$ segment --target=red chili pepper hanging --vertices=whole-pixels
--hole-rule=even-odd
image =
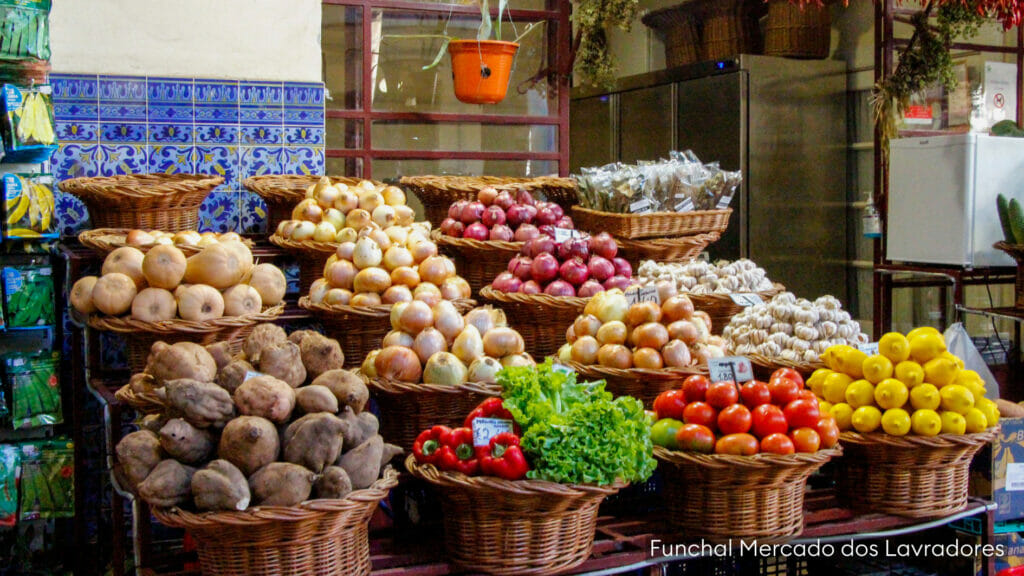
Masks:
[[[449,427],[439,425],[425,430],[419,434],[414,443],[412,449],[417,462],[421,464],[437,464],[439,456],[439,452],[443,445],[442,439],[446,434],[450,434],[451,430]]]
[[[485,400],[478,405],[467,417],[464,422],[463,426],[472,429],[472,423],[477,417],[506,419],[513,421],[514,432],[517,436],[521,434],[520,426],[514,423],[514,419],[511,413],[503,407],[503,399],[499,397],[493,397]]]
[[[451,430],[441,438],[442,447],[439,449],[437,465],[443,470],[456,471],[468,475],[476,475],[479,470],[479,464],[473,444],[473,434],[471,428],[462,427]]]
[[[518,480],[524,478],[529,470],[529,466],[519,444],[519,437],[511,433],[501,433],[492,438],[487,446],[480,447],[478,453],[480,464],[481,472],[486,475],[496,476],[508,480]]]

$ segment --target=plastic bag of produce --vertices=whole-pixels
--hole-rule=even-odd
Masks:
[[[55,182],[51,174],[26,174],[6,173],[2,177],[4,218],[3,232],[4,238],[57,238],[57,220],[54,213],[55,203],[52,188]]]
[[[56,140],[53,105],[51,95],[52,91],[50,85],[38,85],[31,88],[20,87],[10,84],[3,84],[3,92],[4,114],[3,119],[3,136],[6,155],[4,160],[10,162],[34,163],[47,162],[56,148]]]
[[[51,6],[51,0],[0,0],[0,58],[31,58],[46,60],[50,59],[49,25],[48,18]]]
[[[74,517],[74,463],[73,444],[66,440],[60,440],[31,442],[21,445],[21,520],[27,520]]]
[[[14,526],[17,519],[18,501],[17,480],[20,463],[20,452],[17,446],[9,445],[0,445],[0,526]]]
[[[24,266],[4,267],[3,272],[4,302],[6,323],[8,328],[30,328],[53,325],[55,321],[54,298],[54,288],[51,266]]]
[[[990,399],[995,400],[999,398],[999,387],[997,381],[974,344],[962,323],[957,322],[951,325],[944,333],[944,337],[948,351],[962,360],[966,369],[976,371],[986,383],[986,396]]]
[[[58,377],[59,353],[38,354],[40,355],[14,354],[5,357],[6,374],[11,392],[11,403],[10,418],[13,428],[29,428],[56,424],[63,422],[60,387]]]

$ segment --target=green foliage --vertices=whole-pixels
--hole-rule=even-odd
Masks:
[[[614,27],[618,27],[628,32],[638,10],[638,0],[575,0],[572,18],[579,36],[574,69],[582,76],[584,82],[597,86],[607,86],[613,83],[615,78],[616,63],[608,51],[607,31]]]

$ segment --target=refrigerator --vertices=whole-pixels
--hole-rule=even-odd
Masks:
[[[895,139],[891,141],[888,203],[887,258],[894,261],[950,265],[967,267],[1012,266],[1016,263],[1010,256],[991,246],[1004,238],[995,201],[998,194],[1024,201],[1024,139],[993,136],[986,134],[966,133],[957,135]]]
[[[847,299],[847,193],[846,68],[844,62],[795,60],[743,54],[735,58],[702,63],[623,78],[612,89],[575,88],[570,106],[570,165],[575,174],[581,167],[663,158],[672,150],[692,149],[703,162],[717,161],[725,169],[742,171],[744,184],[730,206],[734,210],[727,233],[707,250],[711,258],[751,258],[798,296],[809,298],[830,294]]]

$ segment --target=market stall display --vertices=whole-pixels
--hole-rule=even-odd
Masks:
[[[423,176],[403,176],[399,182],[407,190],[416,196],[423,206],[427,220],[437,227],[445,219],[451,205],[458,200],[472,201],[482,189],[489,187],[516,193],[520,190],[525,190],[535,197],[542,197],[547,200],[558,204],[565,210],[569,210],[572,205],[576,203],[576,183],[573,179],[543,176],[531,178],[486,176],[449,176],[425,175]]]
[[[80,177],[59,182],[60,189],[81,199],[88,209],[93,228],[133,228],[166,230],[172,232],[197,229],[199,222],[199,206],[209,193],[224,182],[223,177],[198,174],[136,174],[104,177]]]

